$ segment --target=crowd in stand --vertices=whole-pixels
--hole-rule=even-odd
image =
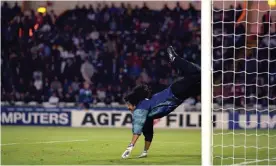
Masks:
[[[42,14],[34,11],[22,12],[19,6],[9,7],[7,3],[3,3],[1,10],[1,33],[2,37],[1,64],[2,73],[1,84],[1,101],[18,101],[57,102],[61,101],[70,102],[104,102],[108,104],[112,102],[123,103],[123,96],[134,86],[141,83],[147,83],[152,87],[153,93],[163,90],[178,77],[177,71],[168,62],[166,51],[167,45],[173,45],[181,56],[200,65],[200,12],[191,5],[185,10],[177,3],[175,9],[170,9],[165,5],[163,9],[159,11],[149,9],[146,4],[141,8],[124,3],[119,7],[98,4],[95,8],[91,6],[84,6],[69,10],[58,16],[52,11]],[[219,37],[214,39],[214,46],[219,48],[214,50],[214,59],[231,58],[238,49],[232,49],[221,51],[221,41]],[[245,35],[238,37],[226,36],[224,46],[243,46],[245,42]],[[228,24],[223,32],[234,35],[234,31],[244,35],[245,29],[243,25],[237,26]],[[234,10],[224,14],[225,21],[233,19],[232,15]],[[221,70],[222,60],[214,63],[214,70]],[[214,27],[214,33],[223,34],[219,24]],[[233,82],[232,75],[225,77],[224,83]],[[225,69],[231,69],[230,61],[225,63]],[[199,98],[188,100],[193,104],[201,99]],[[236,81],[242,81],[243,76],[239,76]],[[240,15],[237,10],[236,17]],[[245,70],[241,66],[239,70]],[[218,20],[223,17],[218,16]]]
[[[223,104],[232,103],[237,106],[242,107],[246,105],[253,105],[258,104],[263,106],[272,105],[276,105],[276,43],[275,33],[267,33],[268,29],[273,27],[267,27],[266,23],[260,26],[260,31],[256,40],[256,46],[249,46],[246,44],[250,35],[246,34],[244,23],[238,23],[233,21],[241,15],[242,9],[240,5],[236,10],[229,10],[225,11],[217,9],[213,11],[214,16],[213,33],[213,54],[214,80],[214,100],[216,103]],[[267,17],[268,12],[262,17]],[[234,9],[231,5],[229,9]],[[270,22],[273,22],[271,18]]]
[[[124,3],[119,7],[98,5],[95,9],[91,6],[85,6],[66,11],[58,18],[53,11],[43,14],[32,11],[28,13],[21,12],[19,7],[10,8],[5,2],[2,7],[2,47],[2,88],[1,100],[10,101],[35,101],[39,102],[48,101],[57,101],[76,102],[87,99],[82,93],[92,94],[92,102],[102,101],[107,103],[116,102],[123,103],[122,96],[136,84],[147,83],[153,88],[153,93],[163,90],[178,76],[177,71],[169,65],[166,53],[166,48],[170,43],[174,46],[181,56],[198,63],[200,62],[200,28],[200,12],[191,7],[187,10],[183,10],[179,4],[172,10],[166,6],[160,11],[151,10],[144,4],[143,8],[133,7]],[[89,84],[88,88],[84,88],[85,83]]]

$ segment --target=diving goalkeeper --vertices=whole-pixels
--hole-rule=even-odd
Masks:
[[[192,96],[196,96],[200,93],[201,85],[201,71],[200,67],[186,60],[179,57],[175,52],[171,45],[167,50],[171,64],[180,71],[182,78],[178,80],[173,83],[166,89],[150,97],[150,89],[145,85],[140,85],[136,87],[124,98],[127,104],[128,109],[132,112],[133,121],[132,122],[132,130],[133,134],[132,139],[129,145],[125,151],[122,155],[122,158],[128,158],[131,152],[134,147],[136,142],[141,134],[143,133],[145,140],[145,145],[143,153],[138,157],[146,157],[153,138],[153,120],[161,118],[167,115],[173,111],[186,99]]]

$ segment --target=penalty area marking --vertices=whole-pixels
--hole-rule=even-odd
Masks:
[[[276,161],[276,158],[271,158],[273,159],[269,159],[257,160],[253,161],[243,162],[232,165],[233,166],[246,165],[250,164],[257,163],[265,161],[270,161],[268,160]]]
[[[81,142],[90,141],[87,139],[83,139],[81,140],[74,140],[60,141],[46,141],[42,142],[44,141],[40,142],[26,143],[11,143],[1,144],[1,146],[6,146],[24,144],[48,144],[59,143],[74,142]]]

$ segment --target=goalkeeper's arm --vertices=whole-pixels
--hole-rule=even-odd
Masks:
[[[142,132],[143,128],[144,125],[147,118],[148,111],[146,110],[141,109],[137,109],[133,111],[133,123],[132,130],[133,134],[132,139],[129,145],[125,151],[122,155],[122,158],[128,158],[138,139]]]

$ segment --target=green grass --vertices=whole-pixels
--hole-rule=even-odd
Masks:
[[[141,137],[132,154],[130,159],[121,159],[121,155],[128,145],[131,138],[131,129],[95,128],[65,128],[43,127],[18,127],[6,126],[2,128],[2,144],[13,143],[23,143],[7,146],[2,146],[2,164],[40,164],[60,164],[67,165],[72,164],[76,165],[109,164],[114,164],[118,165],[127,164],[141,164],[145,165],[150,164],[200,164],[200,131],[184,130],[156,130],[153,144],[149,153],[149,157],[144,159],[139,159],[135,158],[143,151],[143,138]],[[77,142],[63,142],[48,144],[30,144],[36,142],[56,141],[77,140],[87,140],[89,141]]]
[[[129,159],[121,159],[121,155],[124,151],[129,142],[131,137],[131,133],[130,129],[106,128],[80,128],[46,127],[26,127],[2,126],[2,131],[1,136],[2,140],[1,153],[1,163],[6,165],[9,164],[17,165],[28,164],[34,164],[39,165],[43,164],[52,165],[84,165],[103,164],[107,165],[111,164],[122,165],[131,164],[140,165],[147,165],[151,164],[160,165],[199,165],[201,160],[201,146],[200,141],[201,139],[200,130],[168,129],[155,129],[155,135],[151,149],[147,158],[139,159],[136,157],[143,151],[143,137],[139,140]],[[246,153],[247,161],[253,161],[249,159],[256,159],[256,149],[248,148]],[[233,147],[223,147],[224,157],[233,157]],[[267,149],[260,149],[258,152],[258,159],[268,159]],[[235,148],[235,158],[244,158],[244,148]],[[257,143],[261,147],[267,146],[268,139],[264,136],[260,136]],[[222,144],[227,145],[233,143],[232,139],[232,135],[224,135]],[[214,164],[232,164],[233,159],[222,159],[223,163],[218,159],[214,159]],[[245,136],[235,136],[235,145],[244,144]],[[251,136],[247,138],[247,145],[256,145],[256,137]],[[214,136],[215,145],[221,144],[221,136]],[[214,148],[215,156],[221,155],[222,149],[221,148]],[[270,145],[275,147],[276,141],[276,137],[270,137]],[[276,149],[270,151],[269,158],[276,157]],[[233,161],[236,163],[244,162],[246,160],[237,160]],[[258,162],[257,164],[269,164],[266,160],[265,162]],[[270,164],[276,165],[276,161],[270,161]],[[80,140],[75,142],[61,142],[64,141],[71,141],[73,140]],[[10,143],[19,143],[11,145],[4,145]],[[57,142],[48,143],[49,141],[61,141]],[[276,135],[275,131],[270,133]],[[250,131],[250,133],[255,133],[255,131]],[[251,163],[255,165],[256,163]]]
[[[214,158],[214,163],[219,165],[228,164],[247,162],[253,162],[249,165],[276,165],[276,130],[272,130],[270,129],[268,134],[268,130],[256,130],[235,130],[234,133],[236,134],[230,133],[234,131],[223,131],[223,135],[218,133],[222,133],[222,131],[217,130],[215,135],[213,137],[215,147],[213,148],[214,156],[222,156],[223,153],[223,159],[218,157]],[[266,161],[261,161],[256,163],[255,160],[268,160]],[[217,146],[217,145],[222,145],[225,147]],[[268,149],[268,147],[274,149]],[[235,146],[233,149],[233,144]]]

